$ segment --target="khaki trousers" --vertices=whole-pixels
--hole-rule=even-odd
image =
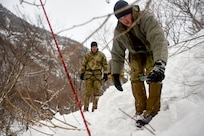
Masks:
[[[94,111],[94,109],[97,109],[98,100],[100,95],[101,81],[99,80],[94,76],[90,76],[87,80],[86,78],[85,85],[85,91],[84,106],[84,110],[87,111],[88,111],[89,104],[91,96],[93,95],[93,106],[92,111]]]
[[[135,99],[135,103],[136,115],[141,115],[143,112],[145,117],[146,116],[150,115],[154,116],[159,112],[160,108],[160,104],[161,94],[162,84],[160,83],[153,83],[153,82],[149,84],[148,83],[149,87],[148,91],[149,95],[147,98],[146,90],[145,89],[144,82],[137,80],[139,81],[135,81],[131,82],[132,88],[132,92]]]
[[[135,103],[136,115],[140,115],[140,114],[144,113],[144,116],[150,115],[150,114],[154,116],[157,114],[160,109],[160,104],[161,94],[162,84],[160,83],[149,83],[148,86],[148,90],[149,96],[147,96],[147,93],[145,87],[144,82],[140,81],[140,79],[141,77],[149,74],[153,67],[154,66],[153,55],[151,54],[138,53],[136,54],[130,54],[130,65],[131,69],[130,76],[131,74],[130,80],[131,78],[132,92],[135,99]]]

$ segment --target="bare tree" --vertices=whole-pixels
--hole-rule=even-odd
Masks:
[[[77,109],[73,100],[73,95],[69,84],[68,83],[62,67],[61,62],[56,53],[56,49],[53,48],[53,41],[49,32],[29,24],[23,20],[13,16],[9,17],[5,14],[0,14],[0,28],[5,34],[0,33],[0,77],[1,75],[0,84],[0,90],[1,88],[0,97],[0,130],[2,134],[9,135],[16,135],[18,131],[28,129],[29,125],[36,124],[46,125],[47,124],[40,123],[39,120],[49,120],[54,118],[55,113],[59,112],[63,114],[78,110]],[[62,38],[58,37],[60,44],[64,45],[64,49],[69,49],[64,53],[67,54],[66,60],[67,64],[71,67],[70,71],[73,72],[72,79],[76,78],[79,70],[78,67],[80,57],[81,45],[73,45],[74,41],[66,38]],[[53,124],[48,127],[58,127],[64,129],[77,129],[76,127],[68,123],[64,122],[68,126],[64,128]],[[17,130],[12,130],[12,124],[16,122],[20,123]],[[72,49],[76,48],[77,55],[73,55]],[[70,60],[78,60],[75,64]]]
[[[196,33],[202,29],[204,28],[204,3],[202,1],[198,0],[169,0],[169,3],[173,5],[176,8],[174,8],[176,11],[182,13],[177,17],[181,20],[179,21],[183,21],[184,24],[186,24],[185,29],[186,32],[191,35]]]
[[[202,29],[204,28],[204,4],[202,1],[198,0],[164,0],[160,1],[156,1],[153,3],[151,8],[156,15],[160,22],[170,43],[170,45],[173,45],[178,43],[185,39],[185,38],[198,32]]]

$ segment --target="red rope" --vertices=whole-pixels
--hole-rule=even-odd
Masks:
[[[76,102],[80,111],[82,117],[87,130],[89,136],[91,136],[91,134],[86,121],[85,118],[84,114],[83,114],[79,100],[75,90],[71,79],[67,68],[66,66],[61,52],[57,41],[51,25],[47,14],[43,4],[42,1],[43,0],[40,0],[41,4],[42,7],[46,18],[52,34],[54,41],[58,50],[58,52],[62,61],[64,69],[66,73],[67,77],[72,89],[73,93],[75,97]]]

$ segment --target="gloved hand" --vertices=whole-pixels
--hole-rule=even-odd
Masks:
[[[104,74],[103,78],[104,82],[108,80],[108,75],[106,74]]]
[[[158,61],[156,62],[155,62],[154,66],[151,72],[150,73],[147,78],[151,80],[148,81],[153,82],[161,82],[165,77],[164,72],[165,74],[165,63],[162,61]]]
[[[80,75],[80,79],[83,80],[84,80],[84,73],[81,73]]]
[[[115,87],[120,91],[123,91],[123,89],[120,82],[119,78],[120,74],[113,74],[114,82]]]

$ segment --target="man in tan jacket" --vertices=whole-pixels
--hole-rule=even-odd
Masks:
[[[127,48],[130,53],[130,66],[131,68],[130,77],[132,88],[132,92],[135,99],[135,103],[136,115],[143,118],[136,121],[136,125],[139,127],[149,123],[154,116],[159,112],[160,108],[160,101],[162,86],[162,80],[164,79],[165,67],[167,62],[168,54],[168,48],[167,50],[168,43],[164,35],[164,33],[160,25],[157,21],[152,14],[146,11],[140,11],[139,6],[135,5],[129,5],[126,1],[120,0],[115,4],[114,9],[115,15],[118,20],[118,22],[114,32],[114,37],[113,46],[111,51],[112,59],[112,65],[111,73],[114,78],[114,86],[120,91],[124,91],[119,80],[119,75],[122,68],[124,64],[125,56],[125,52]],[[142,79],[145,75],[147,80],[148,85],[149,97],[147,97],[144,82]]]
[[[100,95],[100,90],[102,82],[108,80],[107,73],[108,73],[107,68],[107,62],[105,54],[98,50],[98,46],[97,42],[93,41],[92,43],[91,41],[91,51],[85,54],[82,64],[80,78],[81,80],[85,80],[85,90],[84,107],[84,111],[88,111],[90,98],[92,95],[93,92],[93,103],[92,112],[97,109],[98,100]],[[103,73],[103,78],[102,76]]]

